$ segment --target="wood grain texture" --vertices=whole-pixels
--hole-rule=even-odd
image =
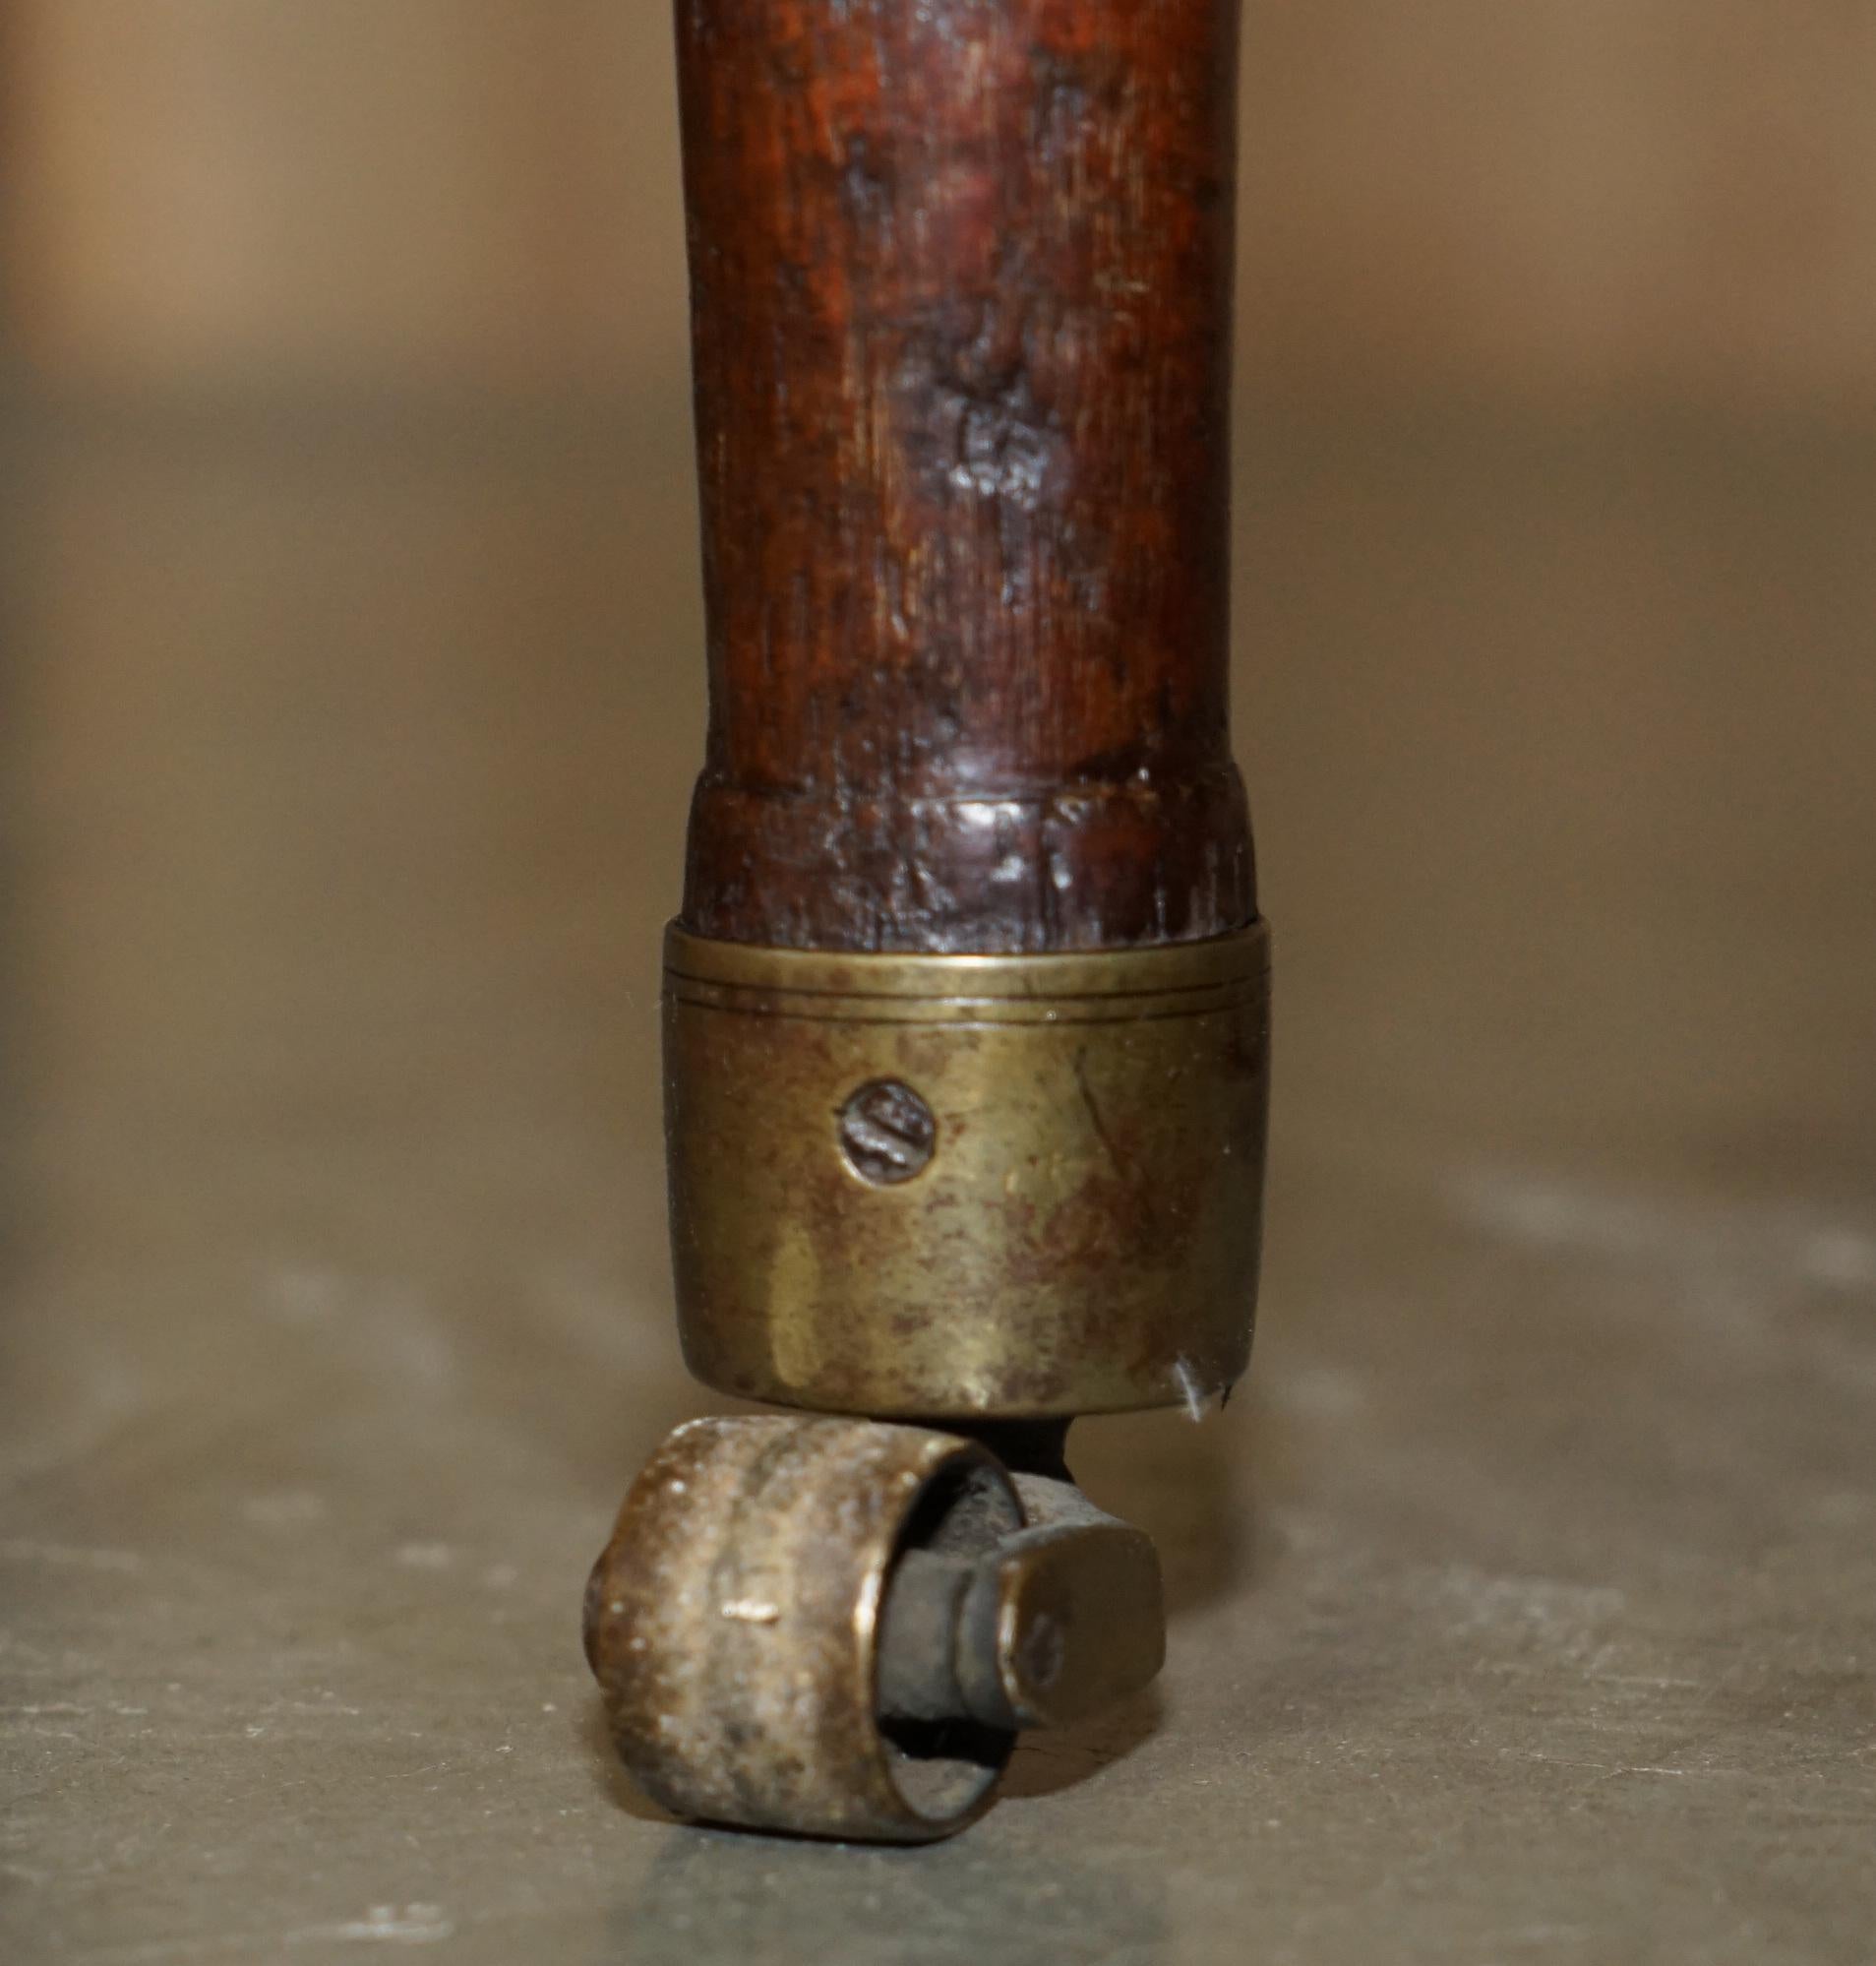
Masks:
[[[711,694],[709,748],[693,814],[684,920],[700,935],[793,947],[948,951],[1091,948],[1207,937],[1255,914],[1248,820],[1228,738],[1228,525],[1236,0],[680,0],[678,18]]]

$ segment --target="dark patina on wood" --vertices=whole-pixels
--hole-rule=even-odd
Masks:
[[[830,951],[997,952],[1094,949],[1197,939],[1239,928],[1256,914],[1248,819],[1228,737],[1229,390],[1237,0],[678,0],[710,669],[710,737],[692,821],[684,923],[696,935]]]

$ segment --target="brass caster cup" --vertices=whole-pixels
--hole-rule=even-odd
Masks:
[[[819,1413],[968,1424],[1192,1405],[1229,1391],[1249,1357],[1260,1248],[1268,1075],[1269,944],[1262,922],[1228,936],[1166,947],[1030,955],[853,955],[745,947],[668,931],[664,1004],[668,1160],[678,1319],[688,1366],[702,1382],[734,1396]]]

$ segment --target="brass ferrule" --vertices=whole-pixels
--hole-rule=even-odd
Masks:
[[[740,946],[668,930],[664,1006],[668,1153],[678,1311],[686,1360],[698,1379],[727,1394],[833,1413],[961,1420],[1070,1415],[1200,1403],[1229,1389],[1248,1360],[1259,1255],[1268,1078],[1268,936],[1259,922],[1227,938],[1148,949],[1046,955],[847,955]]]

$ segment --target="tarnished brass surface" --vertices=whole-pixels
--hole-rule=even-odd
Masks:
[[[676,1813],[708,1820],[854,1839],[916,1842],[951,1834],[989,1807],[1014,1734],[979,1727],[893,1727],[877,1720],[877,1650],[884,1594],[894,1561],[909,1545],[969,1560],[1021,1526],[1021,1508],[1008,1475],[985,1449],[947,1435],[908,1427],[788,1417],[693,1421],[670,1436],[634,1484],[588,1585],[584,1638],[620,1753],[647,1793]]]
[[[1230,1388],[1248,1359],[1259,1253],[1267,1087],[1268,944],[1261,922],[1230,938],[1147,950],[1054,955],[853,956],[748,948],[668,932],[665,997],[667,1121],[676,1287],[686,1359],[698,1379],[728,1393],[829,1412],[957,1419],[1073,1414],[1196,1403]]]

